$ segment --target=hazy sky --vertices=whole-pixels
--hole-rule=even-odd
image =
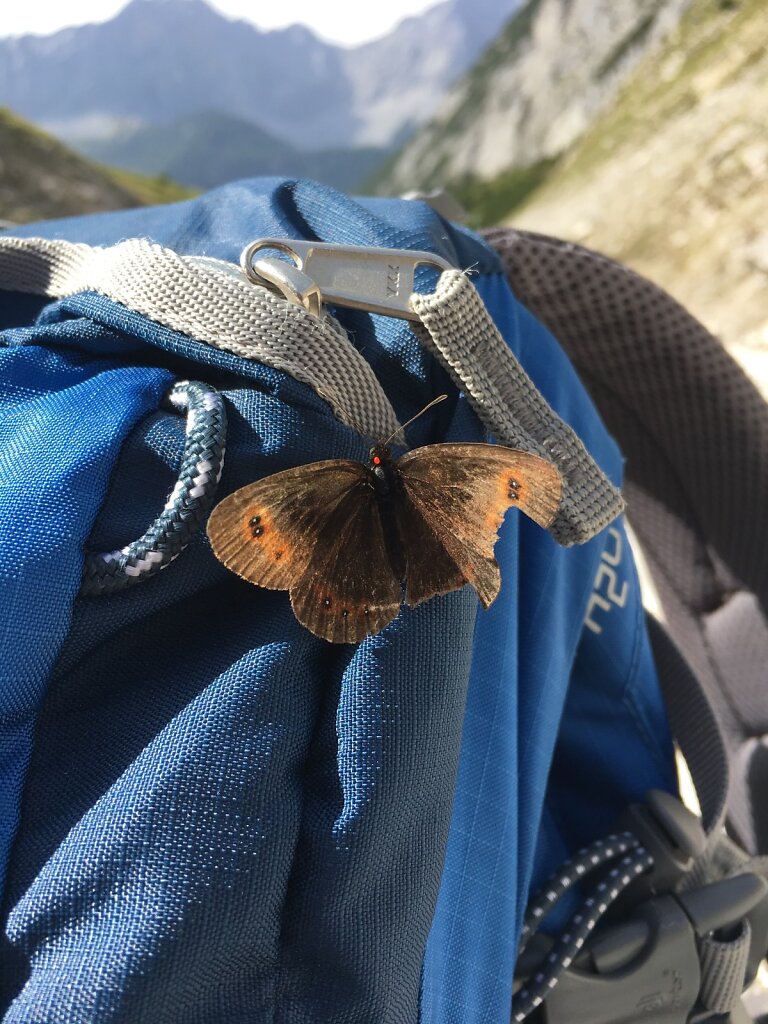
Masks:
[[[261,29],[282,27],[298,22],[308,26],[325,39],[348,45],[368,40],[384,34],[405,16],[418,13],[433,5],[438,0],[389,0],[385,3],[367,0],[283,0],[279,3],[269,0],[207,0],[211,5],[226,15],[250,20]],[[46,34],[67,26],[109,19],[126,4],[127,0],[70,0],[60,3],[49,0],[25,0],[22,3],[0,3],[0,36],[32,32]]]

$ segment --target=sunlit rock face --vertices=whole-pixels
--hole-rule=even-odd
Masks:
[[[510,22],[469,73],[450,92],[432,122],[407,144],[383,183],[387,190],[434,186],[469,176],[489,179],[512,166],[527,166],[562,152],[582,134],[598,112],[614,99],[629,74],[645,54],[657,47],[679,20],[691,0],[531,0]]]

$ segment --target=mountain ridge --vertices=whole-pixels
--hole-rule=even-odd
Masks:
[[[84,123],[103,121],[156,123],[211,109],[250,121],[276,137],[303,149],[389,144],[430,115],[446,86],[468,67],[518,5],[519,0],[443,0],[418,17],[404,20],[386,37],[349,49],[329,44],[299,25],[264,33],[248,22],[228,19],[212,9],[204,0],[134,0],[108,22],[66,29],[49,36],[19,36],[0,39],[0,101],[71,143]],[[403,80],[419,92],[420,101],[401,101]],[[437,29],[444,34],[440,48],[433,43]],[[137,66],[148,71],[136,76]]]

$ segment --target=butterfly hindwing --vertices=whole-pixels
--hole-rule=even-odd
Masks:
[[[301,578],[312,556],[316,541],[341,501],[367,477],[368,470],[361,463],[344,460],[330,460],[279,472],[240,489],[221,501],[212,512],[207,529],[214,553],[229,569],[250,582],[269,589],[288,590]]]
[[[291,602],[296,618],[314,634],[332,642],[358,643],[368,634],[378,632],[398,615],[402,599],[400,581],[392,566],[379,505],[374,490],[367,481],[362,481],[339,502],[332,517],[318,534],[313,552],[302,577],[291,589]]]
[[[559,472],[554,465],[536,455],[496,445],[458,443],[429,445],[407,453],[396,464],[401,477],[404,499],[412,503],[467,581],[472,584],[485,607],[494,600],[500,588],[500,573],[492,552],[507,508],[517,507],[544,528],[551,523],[559,506],[561,484]],[[408,565],[420,557],[418,550],[411,551],[410,537],[402,536]]]
[[[413,607],[434,596],[460,589],[467,581],[461,570],[442,544],[437,534],[426,521],[422,513],[403,490],[394,504],[394,513],[404,557],[406,585],[406,602]]]

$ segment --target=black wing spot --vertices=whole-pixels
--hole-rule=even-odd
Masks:
[[[278,561],[282,558],[283,552],[284,551],[276,551],[274,556],[276,561]]]

